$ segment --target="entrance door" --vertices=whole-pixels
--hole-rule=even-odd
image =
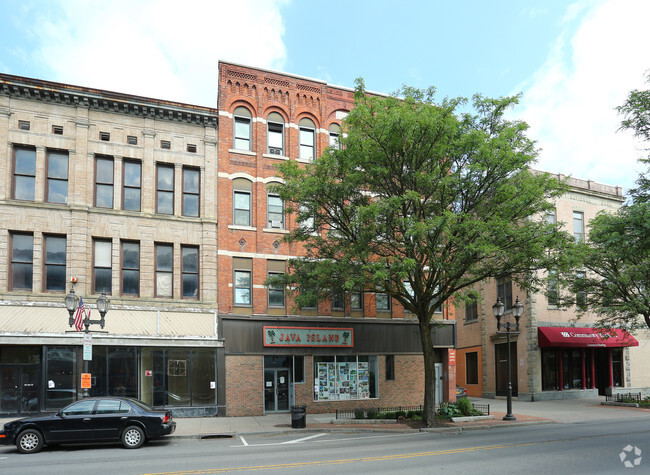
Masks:
[[[496,396],[507,396],[508,378],[507,364],[508,354],[508,348],[507,344],[499,344],[495,345],[496,375]],[[511,341],[511,376],[512,392],[513,396],[518,396],[518,384],[517,343]]]
[[[289,409],[289,369],[264,369],[264,390],[265,412],[287,412]]]
[[[39,412],[40,408],[39,399],[39,365],[8,365],[2,364],[0,367],[0,413],[5,414],[15,414],[20,415]]]

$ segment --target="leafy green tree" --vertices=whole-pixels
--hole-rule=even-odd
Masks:
[[[334,292],[371,291],[388,294],[418,319],[424,361],[425,375],[424,420],[427,425],[435,424],[434,370],[436,361],[432,338],[434,310],[453,297],[467,295],[474,284],[486,278],[509,275],[525,289],[541,284],[536,270],[556,266],[571,238],[541,218],[550,207],[549,200],[563,193],[564,185],[548,175],[529,171],[537,154],[534,143],[525,136],[526,123],[505,120],[503,112],[518,102],[516,97],[493,99],[475,95],[472,112],[459,112],[463,99],[434,100],[434,89],[420,90],[405,87],[398,96],[380,97],[366,94],[362,80],[357,81],[355,105],[345,121],[346,136],[341,140],[342,148],[328,148],[322,156],[306,166],[289,160],[278,166],[285,183],[275,188],[285,202],[293,204],[288,211],[297,213],[300,225],[287,239],[304,243],[305,256],[290,260],[290,272],[284,276],[284,283],[301,289],[294,295],[298,306],[313,305],[314,300],[329,298]]]
[[[650,179],[647,171],[638,177],[635,188],[630,193],[630,200],[614,214],[600,213],[590,224],[589,240],[580,247],[579,257],[580,264],[587,272],[583,275],[568,276],[570,290],[583,297],[585,304],[578,309],[583,313],[593,310],[600,318],[600,323],[606,326],[623,326],[632,330],[645,326],[650,328],[650,236]],[[632,130],[636,136],[646,142],[650,141],[650,90],[635,90],[630,92],[624,104],[617,109],[624,116],[620,128]],[[650,164],[648,157],[640,158],[642,163]]]

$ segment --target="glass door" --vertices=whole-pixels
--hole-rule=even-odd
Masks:
[[[264,394],[265,412],[287,412],[289,408],[290,391],[289,371],[288,369],[266,369],[264,372]]]
[[[40,411],[39,396],[39,365],[0,365],[0,413],[5,414],[23,414],[36,413]]]

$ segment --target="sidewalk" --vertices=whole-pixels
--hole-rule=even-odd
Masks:
[[[549,423],[575,423],[598,420],[608,420],[638,417],[650,419],[650,410],[629,407],[605,406],[600,404],[603,398],[529,402],[513,400],[513,412],[517,421],[502,421],[506,411],[506,399],[487,399],[471,397],[471,401],[477,404],[489,404],[494,419],[490,420],[469,422],[447,423],[443,426],[424,430],[429,431],[448,431],[471,430],[486,428]],[[291,413],[281,413],[247,417],[225,417],[175,418],[177,425],[176,432],[170,437],[197,438],[232,437],[239,435],[258,433],[273,433],[307,431],[321,431],[325,432],[342,431],[390,431],[407,432],[420,430],[403,423],[383,424],[333,423],[336,414],[306,414],[306,429],[291,429]],[[0,422],[0,426],[9,421],[15,418],[2,418]]]

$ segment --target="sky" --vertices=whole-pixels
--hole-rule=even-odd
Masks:
[[[642,168],[636,160],[645,154],[643,144],[619,128],[621,117],[616,111],[631,90],[650,87],[644,80],[650,67],[647,26],[650,4],[647,0],[468,0],[455,2],[447,0],[234,0],[101,0],[0,0],[0,72],[64,83],[205,106],[217,107],[217,66],[219,59],[314,78],[339,86],[354,87],[355,79],[362,77],[368,90],[386,93],[396,92],[404,84],[418,88],[437,87],[437,97],[470,97],[477,92],[489,98],[521,94],[520,101],[508,117],[529,123],[529,136],[536,141],[540,151],[535,168],[630,189]]]

